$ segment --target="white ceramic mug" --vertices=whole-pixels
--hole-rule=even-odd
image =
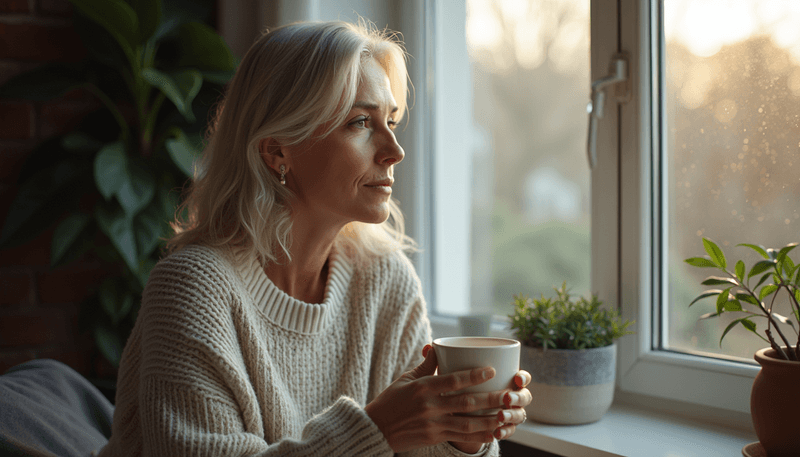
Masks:
[[[515,374],[519,371],[520,345],[518,341],[510,339],[489,337],[449,337],[434,339],[433,345],[437,358],[439,375],[449,374],[454,372],[490,366],[495,369],[495,376],[484,383],[470,387],[453,393],[476,392],[489,392],[502,390],[515,387],[513,381]],[[497,414],[500,408],[477,411],[471,415],[486,415]]]

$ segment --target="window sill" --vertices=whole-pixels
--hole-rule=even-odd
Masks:
[[[568,457],[635,457],[639,456],[656,457],[680,457],[720,455],[731,456],[741,455],[741,449],[747,444],[758,440],[752,430],[728,428],[711,423],[651,410],[636,404],[615,400],[614,404],[600,421],[591,424],[570,426],[547,425],[529,421],[518,427],[516,433],[508,440],[525,446]]]

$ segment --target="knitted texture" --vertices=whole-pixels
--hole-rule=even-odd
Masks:
[[[398,377],[421,362],[421,347],[432,339],[419,280],[409,260],[401,252],[384,256],[361,268],[354,267],[344,255],[332,254],[323,304],[304,303],[285,294],[268,279],[256,258],[200,246],[190,246],[162,260],[152,271],[133,333],[126,344],[120,368],[112,437],[99,456],[393,456],[387,440],[362,408]],[[444,443],[402,454],[419,457],[467,455]],[[492,442],[481,455],[499,456],[498,443]]]

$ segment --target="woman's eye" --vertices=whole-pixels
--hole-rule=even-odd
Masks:
[[[387,122],[388,125],[390,129],[394,130],[397,126],[397,122],[393,119],[390,118]]]
[[[360,128],[365,128],[368,121],[368,118],[359,118],[350,123],[352,124],[350,125]]]

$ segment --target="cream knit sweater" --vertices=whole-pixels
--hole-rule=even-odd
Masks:
[[[332,254],[324,303],[311,305],[288,296],[269,281],[257,259],[192,245],[160,261],[151,274],[136,325],[124,351],[120,370],[112,437],[99,456],[393,456],[387,441],[362,408],[394,380],[421,362],[421,347],[430,341],[430,328],[419,281],[408,258],[398,252],[378,259],[366,268],[355,268],[343,255]],[[465,456],[449,444],[444,443],[405,454],[411,456]],[[499,456],[497,441],[488,446],[482,455]]]

